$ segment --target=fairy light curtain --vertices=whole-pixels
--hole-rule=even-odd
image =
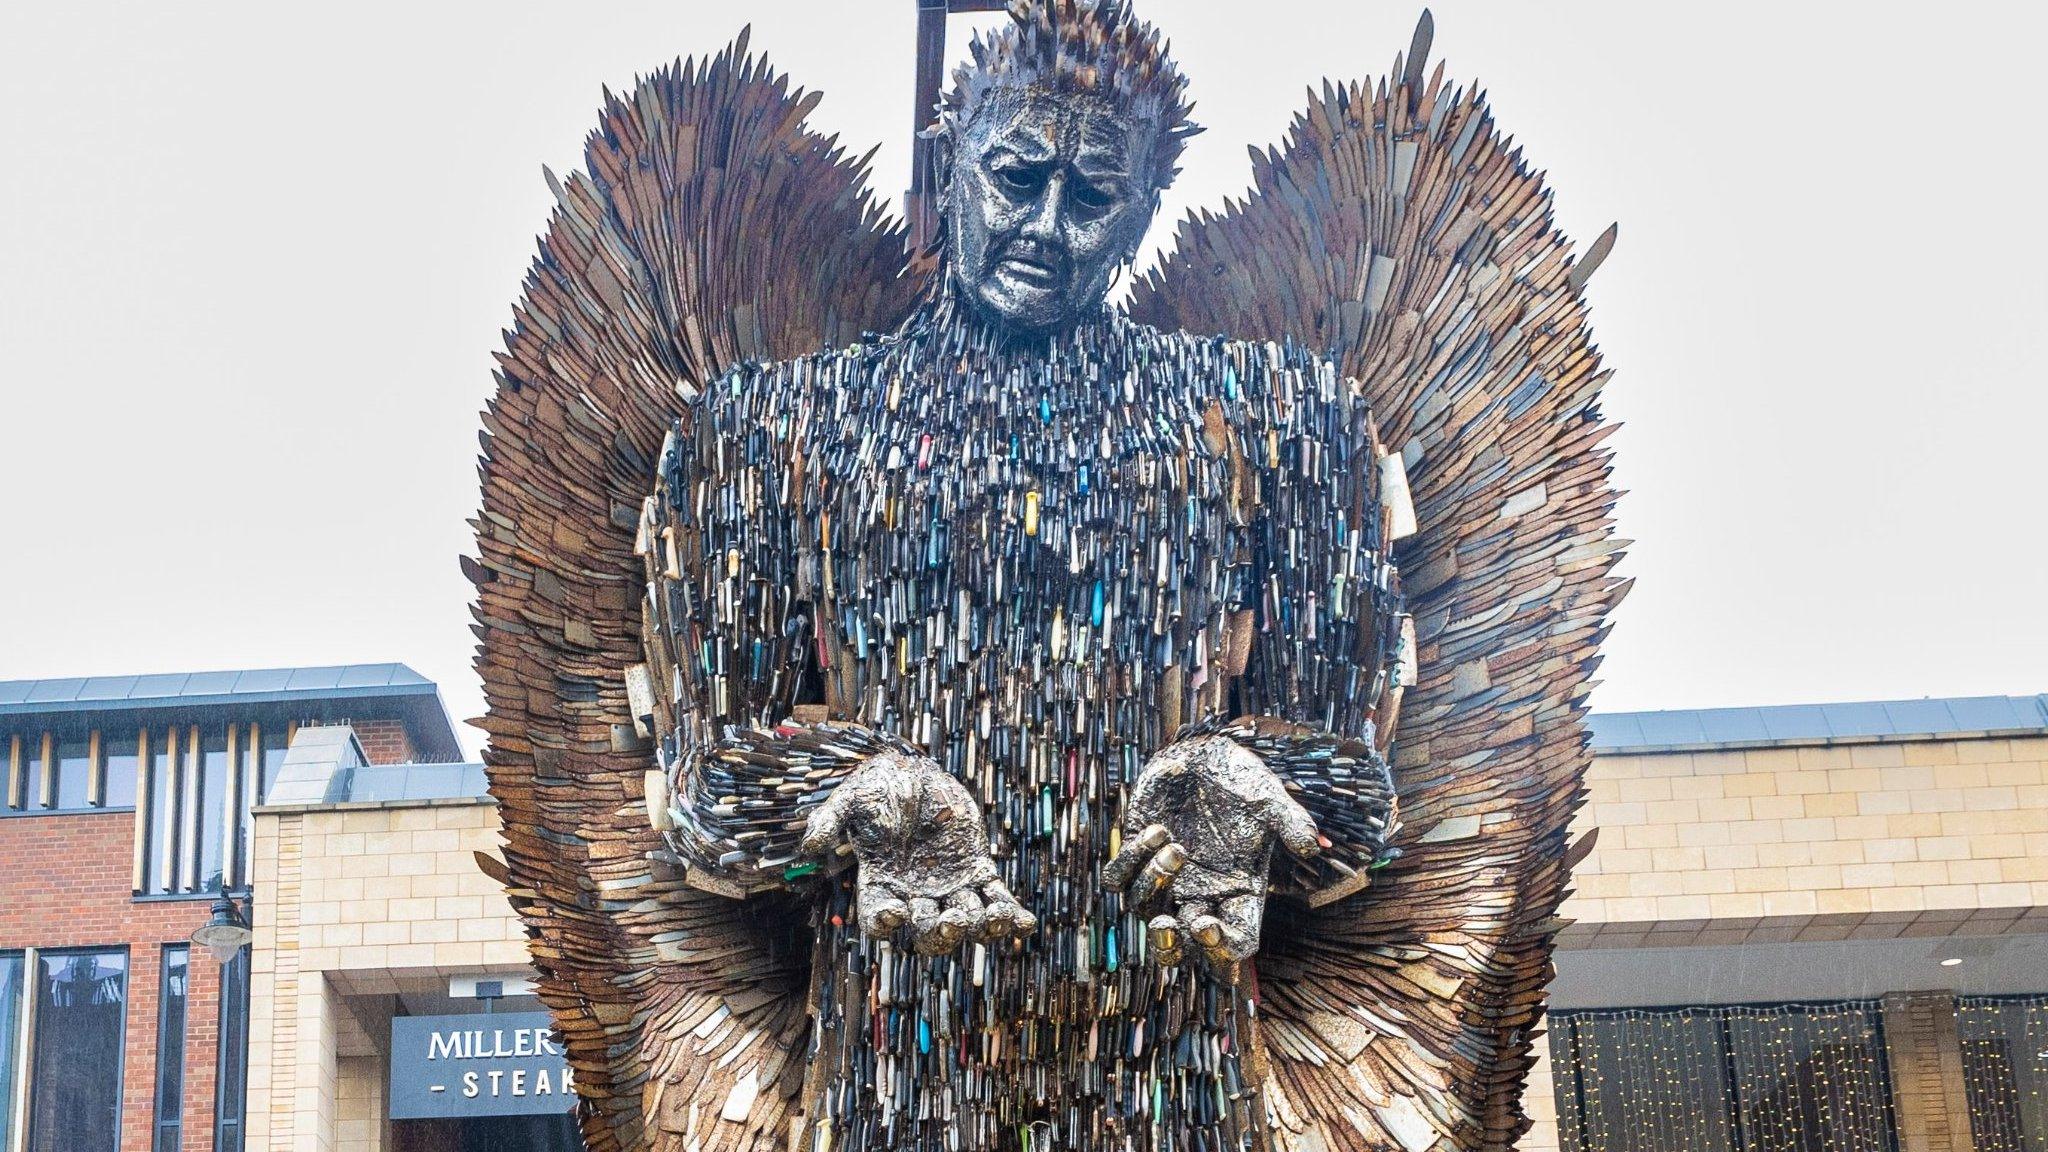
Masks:
[[[1962,997],[1957,1000],[1957,1023],[1973,1137],[1978,1152],[2048,1152],[2048,995],[2024,997]]]
[[[1896,1144],[1879,1010],[1875,1001],[1838,1003],[1561,1013],[1553,1017],[1551,1039],[1561,1141],[1567,1152],[1894,1152]]]

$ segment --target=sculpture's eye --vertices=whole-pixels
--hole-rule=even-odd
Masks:
[[[999,183],[1008,191],[1026,194],[1036,192],[1044,182],[1043,174],[1034,168],[1021,165],[1010,164],[996,168],[995,175]]]
[[[1072,187],[1071,196],[1076,204],[1091,211],[1102,211],[1114,206],[1117,201],[1117,197],[1113,189],[1085,181],[1076,181]]]

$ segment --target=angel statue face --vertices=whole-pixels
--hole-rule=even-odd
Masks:
[[[990,97],[953,143],[942,192],[948,232],[948,261],[956,292],[999,326],[1035,333],[1058,329],[1100,307],[1117,269],[1132,259],[1157,207],[1158,193],[1144,176],[1156,129],[1108,100],[1090,95],[1039,91],[1003,91]]]

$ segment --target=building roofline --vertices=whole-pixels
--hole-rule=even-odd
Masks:
[[[1604,754],[1652,754],[1784,746],[1895,742],[1934,739],[1991,738],[2048,735],[2048,694],[2029,696],[1987,696],[1591,714],[1587,720],[1594,752]]]
[[[165,711],[227,706],[335,704],[355,700],[390,700],[403,703],[407,717],[417,726],[417,742],[423,753],[449,758],[460,756],[460,745],[435,684],[401,662],[218,671],[0,681],[0,718]]]

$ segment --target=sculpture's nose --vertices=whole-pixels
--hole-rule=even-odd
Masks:
[[[1042,244],[1057,246],[1060,242],[1061,207],[1065,200],[1064,191],[1065,178],[1063,174],[1055,174],[1044,183],[1039,196],[1021,230],[1022,237]]]

